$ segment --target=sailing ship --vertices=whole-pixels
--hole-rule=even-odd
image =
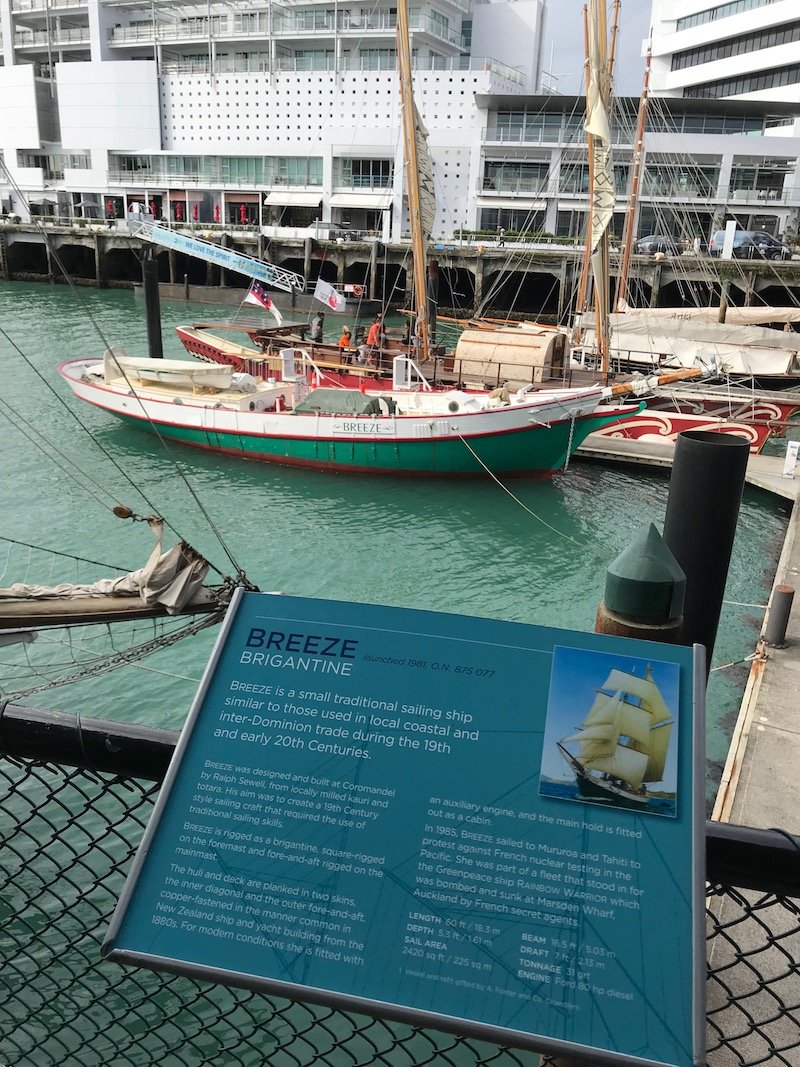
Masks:
[[[395,359],[394,388],[375,392],[321,386],[322,374],[305,351],[285,350],[281,381],[261,382],[220,366],[180,360],[133,358],[114,348],[101,359],[79,359],[62,364],[58,369],[76,397],[164,438],[207,450],[285,465],[340,472],[453,477],[492,474],[547,476],[560,469],[589,433],[610,422],[637,414],[640,404],[610,404],[614,388],[597,386],[557,390],[503,389],[474,394],[457,389],[438,391],[423,388],[414,361],[402,356]]]
[[[667,756],[674,721],[648,666],[643,677],[614,667],[603,684],[597,689],[595,699],[584,720],[574,733],[555,743],[575,776],[579,795],[583,799],[638,810],[646,809],[654,798],[669,798],[669,792],[648,792],[647,785],[663,781]],[[567,748],[572,744],[579,746],[574,753]]]

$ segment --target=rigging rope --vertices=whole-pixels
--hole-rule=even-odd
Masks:
[[[4,690],[4,695],[15,698],[21,698],[105,673],[110,669],[128,665],[133,665],[146,656],[168,647],[189,636],[197,634],[219,622],[222,617],[222,612],[214,612],[197,619],[193,619],[180,628],[156,636],[138,645],[123,649],[116,648],[112,642],[112,650],[104,654],[88,665],[75,663],[75,671],[16,691]],[[28,667],[36,676],[44,677],[45,671],[28,660]],[[71,627],[67,630],[71,637]]]
[[[229,561],[236,571],[237,581],[249,588],[253,588],[216,525],[189,480],[183,468],[171,451],[158,428],[147,414],[140,400],[139,402],[151,428],[158,438],[166,454],[203,517],[208,524]],[[155,515],[158,510],[107,450],[97,440],[83,421],[1,326],[0,333],[75,421],[112,464],[127,483],[132,486]],[[75,296],[98,334],[106,350],[112,348],[87,304],[72,281],[57,251],[54,247],[42,225],[37,220],[36,225],[46,245],[70,288],[71,293]],[[20,200],[27,205],[24,195],[0,156],[0,167]],[[188,543],[168,521],[164,520],[166,525],[179,539]],[[208,561],[214,572],[224,577],[220,569]],[[134,397],[138,398],[134,390]]]

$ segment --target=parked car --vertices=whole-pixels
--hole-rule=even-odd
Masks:
[[[678,240],[668,235],[653,235],[640,238],[635,242],[634,249],[637,254],[653,254],[658,252],[662,252],[668,254],[680,254],[683,249],[682,243]]]
[[[738,258],[790,259],[792,254],[790,247],[765,231],[756,231],[736,230],[734,234],[732,256]],[[709,251],[712,256],[720,256],[724,245],[726,230],[718,230],[713,233],[709,245]]]

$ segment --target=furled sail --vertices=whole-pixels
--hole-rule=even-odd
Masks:
[[[592,137],[594,185],[592,192],[592,203],[590,245],[592,253],[596,252],[603,234],[607,231],[613,216],[615,195],[611,157],[611,136],[607,109],[602,90],[603,66],[601,41],[599,27],[598,7],[600,0],[591,0],[589,7],[588,34],[589,54],[587,100],[587,111],[584,129]],[[596,285],[601,271],[595,270]]]
[[[599,333],[598,348],[605,371],[608,363],[610,292],[607,233],[613,217],[615,194],[611,156],[611,136],[609,120],[610,78],[605,37],[605,0],[589,0],[587,26],[587,89],[585,129],[588,136],[591,188],[590,195],[590,229],[588,243],[595,291],[594,304]]]
[[[156,538],[156,543],[145,566],[120,577],[104,579],[85,584],[63,583],[57,586],[47,586],[19,583],[0,590],[0,598],[20,600],[138,597],[146,604],[161,604],[169,614],[176,614],[199,598],[205,598],[206,592],[202,586],[210,565],[184,542],[162,553],[163,519],[154,515],[147,521]]]
[[[428,132],[420,115],[415,100],[412,105],[419,189],[419,218],[424,253],[427,254],[428,246],[435,223],[436,203],[432,160],[428,143]]]
[[[800,306],[771,306],[763,305],[747,307],[739,307],[728,305],[725,314],[725,323],[732,325],[763,325],[775,322],[800,322]],[[633,308],[623,302],[619,306],[619,311],[632,316],[644,316],[649,319],[671,319],[695,321],[719,322],[719,306],[707,307],[654,308]]]

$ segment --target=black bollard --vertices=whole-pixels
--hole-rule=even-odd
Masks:
[[[779,584],[774,587],[769,607],[764,635],[764,643],[770,647],[783,648],[787,647],[786,634],[794,596],[794,587],[784,584]]]
[[[710,669],[742,494],[749,453],[749,444],[739,436],[708,431],[686,431],[677,437],[664,526],[664,540],[686,576],[682,644],[700,643],[706,647],[706,670]]]
[[[143,292],[145,301],[148,347],[150,358],[163,358],[163,350],[161,328],[158,268],[157,259],[152,255],[145,255],[142,264]]]

